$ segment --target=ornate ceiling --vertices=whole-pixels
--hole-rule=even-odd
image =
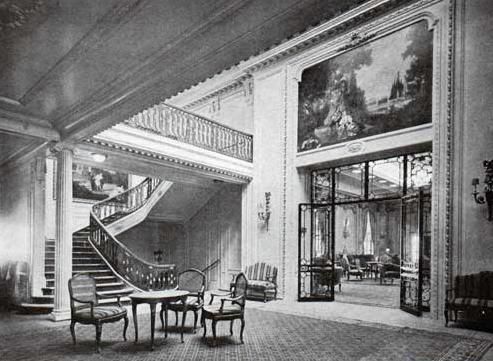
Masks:
[[[26,142],[6,142],[6,159],[11,160],[22,146],[23,154],[51,140],[75,141],[94,134],[239,62],[281,42],[285,39],[363,2],[363,0],[283,0],[275,1],[253,0],[210,0],[206,1],[158,0],[0,0],[0,102],[0,131],[6,136],[28,136],[34,138]]]

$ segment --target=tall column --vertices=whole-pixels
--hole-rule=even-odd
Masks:
[[[31,217],[30,215],[31,245],[31,296],[37,297],[42,295],[42,288],[46,286],[45,273],[45,184],[45,157],[37,157],[32,165],[31,172],[32,177],[31,184],[30,207]]]
[[[57,160],[56,215],[56,231],[55,254],[55,287],[54,308],[51,316],[54,321],[66,320],[70,318],[70,302],[68,288],[68,281],[71,277],[72,273],[72,233],[71,228],[72,214],[72,161],[73,155],[72,150],[64,148],[57,153]]]

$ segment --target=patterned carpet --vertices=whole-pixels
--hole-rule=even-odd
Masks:
[[[4,333],[0,339],[0,360],[7,361],[34,360],[38,361],[77,360],[140,360],[275,360],[382,361],[477,361],[491,345],[490,341],[455,336],[443,333],[437,333],[385,326],[377,326],[373,327],[342,323],[252,309],[247,309],[244,346],[239,343],[239,321],[235,325],[235,336],[229,337],[229,322],[218,322],[218,346],[214,348],[208,346],[202,339],[202,329],[196,334],[192,334],[189,328],[185,336],[185,343],[181,344],[179,335],[174,329],[166,340],[162,331],[156,331],[156,346],[154,352],[149,350],[150,331],[149,326],[149,316],[144,314],[139,315],[139,344],[133,344],[134,331],[131,321],[127,334],[129,341],[124,342],[122,336],[123,322],[103,325],[102,352],[99,356],[94,351],[95,330],[92,326],[77,325],[76,330],[78,344],[73,347],[67,323],[27,330],[23,329],[9,334]],[[175,320],[171,316],[170,323]]]
[[[336,287],[335,295],[335,299],[340,302],[393,308],[399,308],[400,286],[400,280],[396,279],[393,284],[388,283],[380,284],[380,282],[372,279],[363,279],[362,281],[352,280],[348,281],[343,279],[340,293]]]

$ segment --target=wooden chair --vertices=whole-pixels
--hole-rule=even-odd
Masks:
[[[96,342],[97,352],[100,353],[100,344],[102,329],[102,325],[105,323],[115,322],[124,319],[124,324],[123,337],[126,342],[126,332],[128,324],[127,310],[120,305],[120,295],[105,296],[101,295],[96,292],[96,285],[95,281],[91,276],[83,274],[78,274],[69,280],[68,284],[70,296],[71,314],[71,320],[70,329],[74,345],[76,344],[75,325],[78,322],[82,324],[91,324],[96,326]],[[98,303],[98,298],[116,298],[118,306],[100,306]]]
[[[363,271],[361,267],[360,260],[361,259],[357,258],[354,261],[354,265],[349,264],[349,268],[347,271],[347,280],[350,280],[350,276],[352,275],[356,277],[357,280],[362,280],[363,278]]]
[[[236,318],[241,320],[240,342],[243,343],[243,333],[245,325],[244,316],[244,311],[246,300],[246,295],[248,284],[247,278],[245,277],[244,273],[239,273],[236,277],[233,290],[229,294],[231,297],[222,298],[220,305],[218,304],[207,305],[203,307],[202,314],[202,324],[204,328],[203,338],[205,339],[207,330],[205,320],[209,318],[212,322],[213,342],[214,347],[216,344],[216,325],[218,321],[231,321],[230,326],[230,334],[233,335],[233,323]]]
[[[187,297],[186,303],[184,304],[180,301],[170,303],[166,305],[162,305],[160,314],[161,318],[162,326],[164,329],[163,316],[163,312],[166,312],[166,321],[168,318],[167,311],[170,310],[175,312],[176,326],[178,326],[178,313],[182,312],[184,321],[186,318],[187,311],[194,311],[194,326],[193,331],[195,334],[198,316],[198,311],[201,310],[204,304],[204,296],[206,284],[206,277],[204,273],[197,269],[192,268],[181,272],[178,276],[178,284],[177,289],[189,291],[190,293]]]

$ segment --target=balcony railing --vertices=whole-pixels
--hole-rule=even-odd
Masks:
[[[92,208],[90,214],[90,241],[117,274],[139,290],[157,290],[175,287],[176,280],[174,264],[155,264],[141,259],[117,239],[106,229],[107,225],[135,211],[144,205],[161,182],[159,179],[146,178],[143,182],[125,192],[97,203]]]
[[[127,125],[152,132],[179,141],[230,156],[239,159],[252,162],[252,155],[253,137],[249,134],[238,131],[211,120],[181,109],[162,103],[151,108],[147,109],[125,121]]]

